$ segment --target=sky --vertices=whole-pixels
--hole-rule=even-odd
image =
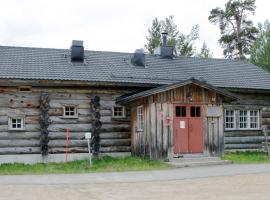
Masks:
[[[134,0],[130,1],[126,0],[0,0],[0,45],[11,46],[41,47],[48,48],[62,48],[66,49],[70,48],[71,40],[83,40],[85,49],[90,50],[105,51],[128,52],[134,52],[136,49],[143,48],[148,34],[148,30],[154,18],[163,19],[170,15],[174,15],[174,20],[181,32],[187,34],[189,33],[193,25],[198,24],[200,28],[199,38],[196,43],[197,49],[199,51],[204,40],[216,58],[223,57],[218,41],[220,34],[219,28],[208,21],[208,17],[210,13],[211,9],[218,7],[224,8],[225,0],[168,0],[164,1],[158,0]],[[270,20],[270,0],[256,0],[256,14],[250,18],[256,23],[265,21],[266,19]]]

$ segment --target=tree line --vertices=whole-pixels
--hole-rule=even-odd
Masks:
[[[212,23],[219,26],[221,36],[218,42],[223,50],[223,54],[225,58],[231,59],[248,60],[252,63],[270,72],[270,24],[266,19],[266,21],[255,26],[250,17],[255,14],[256,7],[255,0],[229,0],[225,3],[224,8],[217,7],[211,10],[208,19]],[[188,34],[184,34],[179,31],[178,27],[174,21],[174,16],[170,16],[160,20],[156,18],[152,21],[152,25],[148,30],[148,35],[146,38],[147,41],[145,45],[146,50],[150,53],[153,54],[155,48],[161,44],[161,32],[168,32],[168,45],[171,45],[175,47],[175,51],[177,55],[190,57],[194,56],[204,58],[212,58],[213,54],[205,42],[203,44],[199,52],[198,52],[194,43],[199,37],[199,25],[194,25]]]

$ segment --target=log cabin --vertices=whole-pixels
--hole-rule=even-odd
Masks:
[[[263,129],[270,129],[270,74],[246,61],[175,56],[173,47],[168,45],[164,36],[163,42],[156,50],[154,54],[146,54],[141,50],[137,50],[133,53],[126,53],[84,50],[83,42],[74,40],[69,49],[58,49],[0,46],[0,162],[22,162],[29,163],[53,161],[63,161],[67,151],[71,159],[82,159],[88,154],[87,142],[83,139],[85,132],[93,132],[92,150],[93,154],[130,155],[147,156],[152,159],[168,159],[175,155],[190,154],[201,154],[213,156],[221,156],[225,151],[261,149],[264,140]],[[68,130],[68,149],[66,147]]]

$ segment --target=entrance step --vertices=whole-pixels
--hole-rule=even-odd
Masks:
[[[205,157],[190,157],[174,158],[170,159],[169,164],[170,164],[174,167],[178,168],[189,167],[207,166],[216,165],[221,165],[230,164],[233,162],[226,160],[222,160],[218,157],[207,157],[203,156]]]

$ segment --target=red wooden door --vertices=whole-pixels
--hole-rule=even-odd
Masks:
[[[203,129],[202,110],[201,106],[195,105],[175,105],[174,108],[174,153],[199,153],[203,152]]]

